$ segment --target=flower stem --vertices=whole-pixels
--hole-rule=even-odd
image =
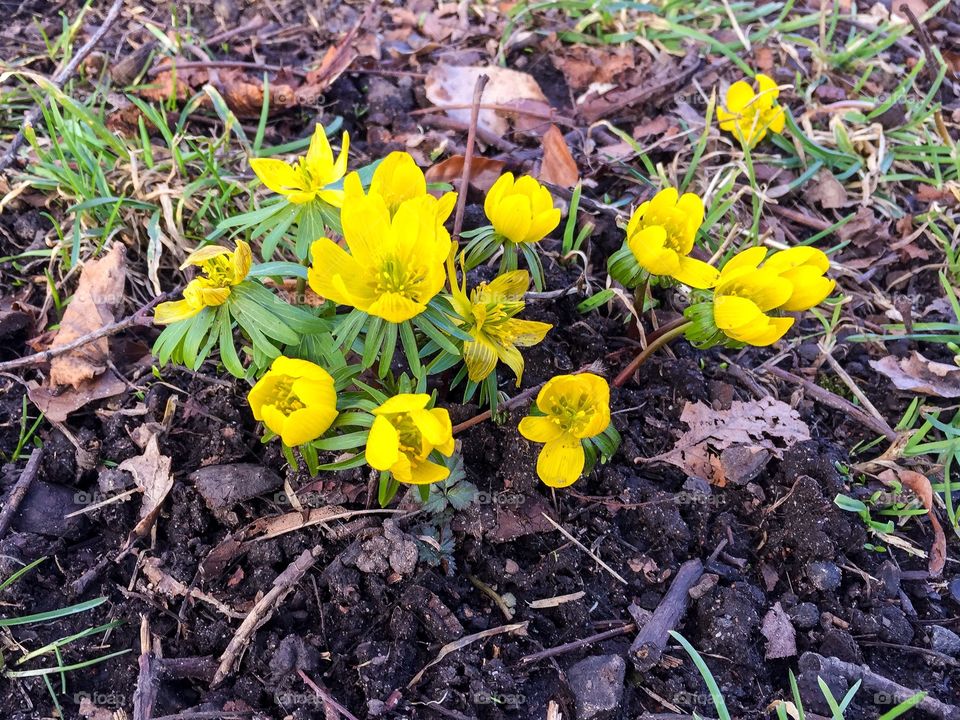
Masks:
[[[692,323],[684,317],[673,323],[662,327],[657,333],[652,334],[648,340],[648,344],[634,359],[614,380],[612,385],[616,387],[622,387],[633,375],[642,364],[657,350],[683,334]]]

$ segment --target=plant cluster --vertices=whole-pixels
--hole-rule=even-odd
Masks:
[[[438,406],[438,392],[462,388],[463,402],[475,401],[496,411],[500,399],[498,365],[506,366],[520,385],[524,369],[523,349],[541,343],[552,325],[523,318],[527,291],[546,287],[539,244],[559,226],[562,214],[549,190],[531,176],[502,175],[487,192],[483,208],[490,224],[463,232],[463,247],[446,228],[457,201],[457,193],[428,187],[424,173],[407,152],[393,152],[374,165],[348,173],[348,134],[336,158],[322,126],[318,123],[305,156],[292,165],[275,158],[251,159],[252,171],[276,195],[262,207],[222,223],[215,236],[230,230],[260,241],[262,263],[254,263],[249,243],[238,236],[235,249],[212,244],[196,249],[183,265],[200,269],[177,300],[157,306],[155,321],[166,326],[153,348],[161,363],[172,360],[196,369],[216,347],[225,370],[252,383],[248,398],[254,417],[265,425],[264,441],[279,437],[289,461],[296,463],[295,447],[311,472],[367,465],[380,473],[380,502],[389,503],[401,484],[418,485],[425,500],[431,484],[449,478],[457,449],[448,410]],[[687,285],[685,318],[657,341],[661,344],[682,334],[698,347],[771,345],[795,323],[791,313],[813,308],[831,294],[835,283],[825,276],[830,263],[822,251],[805,245],[773,252],[760,245],[732,253],[719,268],[695,255],[705,207],[699,196],[667,187],[639,206],[627,223],[623,247],[609,259],[610,276],[645,298],[651,284]],[[611,425],[610,390],[606,378],[582,371],[547,380],[517,430],[530,441],[543,444],[537,463],[538,476],[551,487],[566,487],[616,451],[620,437]],[[769,132],[783,131],[785,110],[776,104],[777,86],[760,74],[757,93],[744,81],[732,85],[719,121],[749,150]],[[500,258],[494,279],[468,287],[470,270]],[[578,188],[565,231],[564,247],[573,243]],[[274,290],[289,281],[297,286],[294,303]],[[281,242],[297,262],[271,260]],[[320,453],[338,454],[332,462],[321,463]],[[239,352],[235,343],[237,328],[245,343]]]

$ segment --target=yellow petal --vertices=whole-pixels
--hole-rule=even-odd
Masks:
[[[531,220],[530,226],[527,231],[524,241],[528,243],[534,243],[539,242],[557,228],[560,223],[561,217],[561,213],[560,209],[550,209],[534,215]]]
[[[714,286],[719,278],[719,273],[717,269],[707,263],[693,258],[680,256],[677,270],[671,275],[677,280],[691,287],[699,289],[706,289]]]
[[[744,326],[761,321],[766,317],[754,301],[742,297],[728,296],[716,296],[713,305],[714,322],[718,328],[725,331],[730,329]]]
[[[346,174],[348,162],[349,141],[349,136],[348,132],[344,132],[341,141],[341,149],[333,168],[328,183],[336,182]]]
[[[252,262],[252,252],[249,244],[242,240],[237,240],[237,247],[232,256],[234,271],[234,280],[235,284],[240,282],[245,279],[249,272]]]
[[[739,114],[754,100],[756,94],[751,86],[746,82],[741,80],[733,83],[727,91],[725,104],[727,109],[732,113]]]
[[[569,435],[565,434],[547,443],[541,451],[537,463],[537,473],[541,480],[548,486],[562,488],[573,484],[582,474],[585,462],[585,456],[580,440]]]
[[[267,428],[277,435],[282,437],[286,424],[287,418],[275,405],[266,404],[261,409],[261,419]]]
[[[412,462],[409,478],[403,481],[410,484],[421,485],[426,485],[441,481],[448,477],[450,473],[449,469],[444,466],[428,461]]]
[[[463,346],[463,360],[468,370],[469,379],[474,382],[480,382],[489,376],[495,369],[498,357],[495,348],[483,334],[474,334],[474,340],[465,342]]]
[[[262,411],[263,407],[275,396],[277,385],[282,379],[282,373],[278,373],[271,369],[266,372],[255,384],[248,393],[247,400],[251,408],[254,418],[258,421],[263,420]]]
[[[182,270],[192,265],[199,266],[212,259],[225,255],[229,255],[231,252],[228,248],[217,245],[207,245],[196,249],[189,254],[179,268]]]
[[[666,238],[666,231],[662,226],[654,225],[642,229],[626,241],[638,263],[643,269],[654,275],[672,276],[679,269],[679,256],[675,251],[665,246]]]
[[[400,456],[399,436],[396,429],[385,416],[377,416],[372,425],[368,437],[365,450],[365,459],[370,466],[378,470],[388,470],[392,468]]]
[[[493,214],[489,216],[496,232],[503,236],[508,240],[518,244],[524,242],[530,229],[532,220],[531,214],[530,201],[528,197],[521,195],[509,195],[501,200],[494,209]]]
[[[429,412],[435,416],[444,429],[444,438],[443,442],[437,443],[436,448],[440,453],[448,457],[451,456],[455,449],[455,443],[452,432],[452,423],[448,411],[443,408],[432,408]]]
[[[294,411],[288,416],[281,434],[282,441],[289,447],[294,447],[318,438],[326,432],[337,415],[337,411],[328,407],[306,407]]]
[[[514,188],[514,176],[510,171],[500,176],[487,193],[484,203],[484,210],[487,217],[492,222],[495,211],[500,202],[501,198]]]
[[[301,175],[297,170],[281,160],[270,158],[255,158],[250,160],[251,167],[261,182],[271,190],[282,195],[289,195],[297,191],[307,191]]]
[[[337,245],[327,238],[321,238],[313,243],[310,250],[312,263],[308,271],[308,284],[317,294],[338,304],[356,306],[359,297],[366,297],[368,289],[363,282],[364,271],[354,258]]]
[[[530,287],[530,276],[527,270],[516,270],[503,273],[487,284],[484,295],[489,298],[497,300],[520,300]]]
[[[332,388],[333,385],[333,379],[325,369],[314,363],[306,360],[295,358],[291,358],[280,355],[271,364],[271,371],[295,378],[304,378],[321,382],[329,383]]]
[[[784,311],[805,311],[820,304],[833,290],[836,282],[822,276],[816,268],[806,266],[786,271],[783,275],[793,284],[793,292],[788,300],[778,307]]]
[[[747,268],[756,269],[763,260],[767,253],[767,249],[762,246],[756,246],[739,252],[726,262],[722,270],[722,274],[727,274],[729,271],[742,268]]]
[[[764,268],[771,269],[779,272],[805,265],[809,265],[823,272],[829,268],[829,260],[825,253],[818,249],[810,246],[798,246],[776,252],[768,258],[764,264]]]
[[[657,223],[663,218],[667,216],[669,212],[673,210],[678,201],[678,192],[675,188],[669,187],[660,191],[651,199],[645,215],[645,218],[648,223]]]
[[[437,447],[445,444],[450,438],[452,432],[448,414],[444,411],[438,414],[425,409],[412,410],[409,414],[412,421],[431,447]]]
[[[514,374],[516,378],[516,387],[520,386],[521,381],[524,369],[524,360],[522,355],[514,345],[500,342],[495,344],[498,359],[506,365]]]
[[[365,311],[371,314],[381,318],[389,322],[398,324],[416,317],[426,309],[426,303],[417,302],[403,295],[390,292],[382,294],[373,301]],[[442,288],[442,279],[440,284]],[[428,300],[433,297],[432,294]]]
[[[379,263],[384,241],[391,233],[391,216],[384,199],[377,195],[367,195],[346,203],[341,212],[341,222],[346,242],[354,259],[363,267],[376,267]]]
[[[759,98],[757,102],[762,104],[767,107],[772,105],[779,95],[779,88],[777,83],[770,77],[762,73],[758,73],[755,77],[759,91],[758,96]]]
[[[164,325],[188,319],[199,313],[204,308],[201,306],[196,306],[186,300],[178,300],[158,304],[154,310],[154,322],[161,325]]]
[[[424,393],[411,394],[407,393],[401,393],[390,398],[375,410],[373,411],[374,415],[387,415],[408,412],[423,409],[430,403],[431,395]]]
[[[540,343],[544,338],[547,332],[552,329],[552,325],[547,323],[517,319],[510,319],[504,323],[504,332],[510,339],[513,345],[520,347],[529,347]]]
[[[766,318],[766,322],[759,324],[753,328],[739,333],[730,333],[733,338],[751,345],[761,347],[770,345],[778,341],[790,328],[794,322],[793,318],[772,317],[774,318]]]
[[[333,154],[323,126],[317,122],[305,159],[305,164],[315,182],[321,185],[329,184],[324,182],[331,173],[333,165]]]
[[[518,430],[522,436],[531,441],[539,443],[546,443],[556,439],[564,434],[559,425],[550,418],[546,416],[529,416],[522,419],[518,426]]]
[[[365,195],[360,177],[357,172],[350,172],[344,180],[344,196],[348,199],[357,197],[361,197]]]

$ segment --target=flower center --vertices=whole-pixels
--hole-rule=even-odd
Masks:
[[[304,408],[306,406],[293,391],[294,378],[286,376],[276,380],[271,390],[269,398],[264,404],[271,405],[277,409],[283,414],[288,416],[297,410]]]
[[[594,405],[586,394],[581,394],[575,398],[567,397],[556,398],[549,410],[550,419],[565,431],[575,434],[586,426],[595,413]]]
[[[416,301],[419,295],[419,286],[423,280],[423,274],[420,269],[407,263],[400,262],[395,258],[386,258],[382,263],[373,283],[376,294],[380,295],[388,293],[398,294]]]
[[[419,457],[422,450],[422,436],[420,431],[408,413],[402,413],[395,416],[391,421],[398,433],[400,449],[401,453],[408,456]]]
[[[213,287],[227,287],[234,284],[234,269],[232,256],[224,255],[220,255],[204,262],[203,269]]]

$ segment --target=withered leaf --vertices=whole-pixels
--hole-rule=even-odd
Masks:
[[[778,601],[764,617],[762,622],[761,631],[767,641],[767,647],[765,656],[767,660],[791,657],[797,655],[796,632],[789,617]]]
[[[173,477],[171,473],[171,458],[160,453],[156,435],[152,435],[149,440],[142,455],[127,459],[118,465],[118,469],[129,472],[133,477],[136,484],[143,494],[143,498],[138,522],[128,539],[127,547],[130,547],[137,538],[145,536],[150,530],[159,515],[162,504],[173,486]]]
[[[928,566],[928,571],[933,578],[938,578],[942,574],[946,559],[946,537],[933,505],[933,490],[929,479],[923,474],[902,468],[892,469],[887,468],[877,476],[883,481],[892,484],[898,481],[906,486],[916,494],[927,512],[934,534],[934,538],[929,555]]]
[[[122,302],[126,274],[125,247],[117,242],[107,254],[98,260],[93,260],[84,264],[75,294],[65,312],[51,349],[68,344],[115,321],[115,312]],[[51,362],[50,379],[51,385],[71,385],[78,389],[82,382],[101,374],[107,367],[109,348],[107,338],[102,338],[56,357]]]
[[[915,351],[908,357],[899,359],[892,355],[870,362],[871,367],[890,379],[898,389],[945,398],[960,397],[960,366],[932,361]]]
[[[503,161],[474,156],[471,163],[471,169],[470,186],[482,192],[487,192],[500,176],[505,165]],[[427,183],[453,183],[462,179],[464,162],[465,158],[461,155],[454,155],[428,168],[425,174]]]
[[[565,188],[573,188],[579,180],[579,173],[578,168],[562,133],[555,125],[550,125],[543,137],[543,144],[544,152],[539,174],[539,179],[545,182]]]
[[[848,196],[845,188],[829,170],[820,170],[804,192],[804,196],[808,202],[818,203],[823,209],[836,209],[846,206],[848,202]]]
[[[50,422],[65,422],[68,415],[94,401],[119,395],[127,389],[127,384],[111,371],[90,380],[81,381],[78,386],[55,389],[45,384],[41,385],[34,382],[29,382],[27,391],[30,399]]]

